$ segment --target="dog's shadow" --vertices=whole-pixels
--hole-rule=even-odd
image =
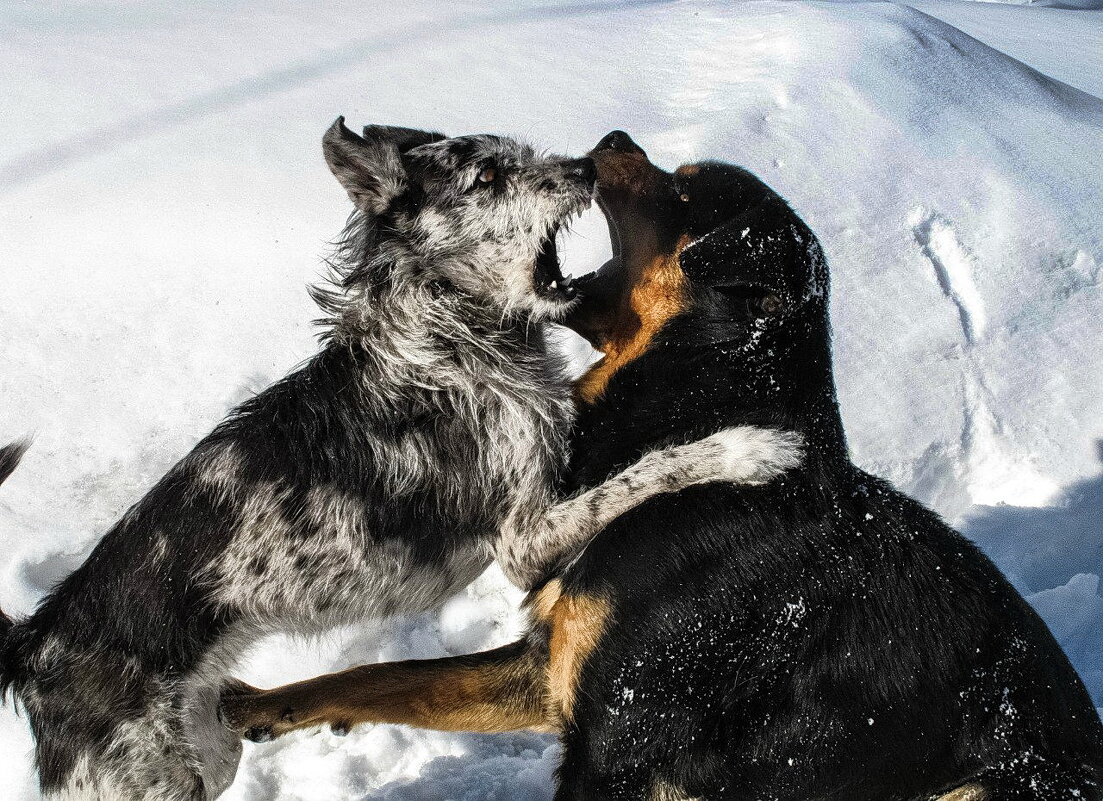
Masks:
[[[1084,679],[1097,707],[1103,707],[1103,597],[1100,593],[1100,579],[1103,575],[1103,478],[1103,474],[1071,486],[1050,506],[1034,508],[1005,505],[993,507],[976,507],[963,523],[962,530],[991,557],[1042,616]],[[1096,443],[1100,458],[1103,463],[1103,440]]]

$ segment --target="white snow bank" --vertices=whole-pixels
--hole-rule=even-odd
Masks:
[[[1099,543],[1103,529],[1098,442],[1103,439],[1103,132],[1103,102],[1024,65],[1024,61],[1098,94],[1103,16],[1097,12],[924,1],[924,12],[891,4],[740,2],[596,2],[503,8],[489,2],[422,4],[269,2],[218,4],[100,2],[6,5],[0,12],[0,79],[8,101],[0,122],[0,328],[3,332],[0,440],[37,430],[36,446],[0,494],[0,601],[8,612],[26,613],[50,584],[79,561],[101,532],[230,407],[313,352],[312,309],[304,291],[348,207],[319,157],[319,136],[333,118],[518,134],[562,152],[582,152],[612,127],[626,128],[663,164],[714,156],[746,164],[786,196],[822,238],[834,270],[833,315],[840,395],[855,459],[968,527],[1045,615],[1103,705]],[[556,751],[547,738],[448,735],[380,727],[338,738],[319,732],[249,749],[230,799],[549,798]],[[318,645],[278,639],[261,645],[242,668],[243,678],[268,685],[363,661],[457,653],[505,642],[517,632],[516,597],[493,571],[439,614],[340,632]],[[25,724],[7,709],[0,713],[0,798],[35,800]],[[600,221],[591,214],[569,246],[576,271],[595,265],[608,249]],[[935,17],[956,20],[1015,57],[984,45]]]
[[[1099,8],[1103,0],[1075,0],[1045,4],[1040,3],[1027,5],[947,0],[914,0],[909,5],[947,22],[985,43],[1000,50],[1049,76],[1103,98],[1103,70],[1098,67],[1099,53],[1103,52],[1103,27],[1098,22],[1098,15],[1083,13],[1075,6]]]
[[[1080,671],[1086,683],[1097,690],[1103,683],[1103,650],[1099,646],[1103,641],[1103,599],[1100,595],[1100,576],[1096,574],[1076,574],[1065,585],[1026,596],[1046,621]]]
[[[997,4],[1005,4],[1023,7],[1028,6],[1038,8],[1050,8],[1076,10],[1091,10],[1103,8],[1103,0],[965,0],[969,1]]]

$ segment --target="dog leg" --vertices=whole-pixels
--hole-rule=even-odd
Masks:
[[[545,716],[544,688],[545,660],[539,648],[524,640],[476,655],[429,660],[418,660],[362,666],[261,692],[240,684],[226,691],[222,700],[222,714],[228,725],[249,739],[262,742],[293,730],[329,724],[339,734],[361,723],[389,723],[452,731],[500,732],[527,729],[553,731]]]
[[[570,721],[581,670],[598,644],[611,613],[606,598],[581,594],[565,595],[560,581],[554,580],[526,599],[535,629],[528,638],[494,650],[467,656],[367,665],[268,690],[256,690],[237,681],[222,696],[222,718],[229,727],[260,743],[294,730],[328,724],[341,733],[360,723],[391,723],[443,730],[493,733],[523,729],[558,733],[565,722]]]
[[[802,439],[795,433],[748,426],[727,428],[700,441],[649,452],[628,468],[596,487],[533,514],[523,512],[511,517],[503,527],[496,557],[506,576],[520,588],[531,589],[577,555],[594,536],[620,515],[658,494],[678,491],[693,485],[715,481],[727,481],[739,484],[762,484],[799,465],[802,451]]]

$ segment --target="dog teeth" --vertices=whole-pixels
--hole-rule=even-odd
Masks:
[[[549,283],[548,287],[554,290],[558,288],[558,282],[554,280]]]

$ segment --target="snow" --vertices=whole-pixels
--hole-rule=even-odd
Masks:
[[[0,491],[0,601],[7,612],[26,613],[52,582],[76,565],[106,527],[230,408],[313,352],[313,307],[305,293],[347,212],[347,202],[320,159],[319,136],[333,118],[518,135],[563,152],[581,153],[612,127],[626,128],[662,165],[715,156],[747,165],[787,197],[821,237],[834,270],[833,315],[840,398],[855,460],[925,501],[978,539],[1047,620],[1103,707],[1103,230],[1103,13],[1084,0],[1045,6],[925,0],[914,3],[712,2],[441,3],[143,2],[91,0],[0,7],[0,79],[9,112],[0,117],[0,328],[3,332],[0,441],[37,433],[25,463]],[[377,726],[339,738],[321,731],[247,749],[230,799],[548,799],[558,751],[552,739],[535,735],[471,736]],[[365,661],[465,652],[506,642],[520,630],[517,595],[494,569],[438,613],[337,632],[317,644],[274,637],[243,660],[242,678],[267,685]],[[0,712],[0,798],[33,801],[29,734],[9,707]],[[568,243],[567,262],[579,273],[597,264],[607,250],[603,224],[591,213]]]

